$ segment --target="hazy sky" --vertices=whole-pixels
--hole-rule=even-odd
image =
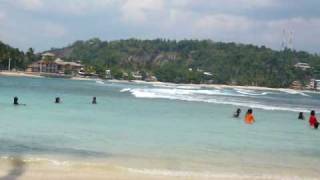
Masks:
[[[293,45],[295,49],[320,53],[320,0],[0,0],[0,40],[13,46],[25,50],[32,47],[39,51],[48,49],[52,47],[61,47],[70,44],[76,40],[84,40],[95,37],[105,40],[110,40],[132,38],[150,39],[157,38],[182,39],[211,39],[215,41],[250,43],[267,46],[275,49],[279,49],[283,40],[283,30],[293,31]]]

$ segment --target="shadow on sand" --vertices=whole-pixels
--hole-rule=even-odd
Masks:
[[[0,176],[0,180],[16,180],[21,176],[23,175],[26,169],[26,165],[22,158],[18,157],[13,157],[11,158],[10,159],[11,165],[12,167],[5,176],[1,177]]]

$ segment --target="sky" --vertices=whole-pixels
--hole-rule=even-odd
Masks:
[[[303,50],[314,53],[320,53],[320,0],[0,0],[0,40],[14,47],[26,50],[31,46],[38,52],[49,49],[53,47],[57,48],[67,46],[78,40],[85,40],[98,37],[102,40],[113,40],[133,38],[144,39],[151,39],[160,38],[181,40],[186,39],[210,39],[214,41],[233,42],[249,44],[262,45],[278,50],[282,48],[282,42],[292,40],[289,46],[297,50]]]

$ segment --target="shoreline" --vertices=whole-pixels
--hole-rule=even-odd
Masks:
[[[320,93],[319,91],[305,90],[299,90],[287,88],[274,88],[258,86],[243,86],[235,85],[215,84],[178,84],[167,82],[162,82],[158,81],[154,82],[150,82],[138,80],[129,81],[127,80],[120,80],[113,79],[109,80],[105,80],[108,82],[117,83],[130,83],[141,84],[152,85],[162,87],[160,86],[167,87],[181,87],[199,88],[212,88],[219,89],[228,88],[232,88],[246,90],[252,90],[265,91],[263,90],[270,91],[279,91],[290,92],[293,94],[301,92],[314,93]]]
[[[297,179],[313,179],[317,177],[317,173],[310,173],[310,170],[303,169],[293,173],[291,168],[282,167],[284,168],[278,171],[257,169],[258,171],[250,174],[250,171],[244,171],[240,168],[231,170],[226,167],[209,170],[198,171],[167,168],[161,169],[130,167],[119,165],[111,161],[96,161],[98,162],[91,161],[87,162],[83,161],[57,160],[44,158],[28,158],[16,157],[10,156],[12,157],[0,157],[0,179],[17,179],[17,178],[25,180],[41,180],[45,177],[50,180],[63,179],[73,180],[84,179],[82,180],[90,179],[94,180],[105,179],[121,179],[125,180],[138,179],[144,180],[155,179],[167,180],[184,179],[196,180],[199,179],[245,179]],[[10,173],[12,172],[20,172],[18,173]]]
[[[111,79],[107,80],[99,78],[80,77],[76,76],[77,77],[65,78],[66,79],[81,81],[105,81],[113,83],[127,83],[144,84],[158,86],[176,87],[183,86],[195,88],[213,88],[217,89],[226,88],[235,88],[247,90],[257,90],[264,91],[262,90],[273,91],[288,91],[293,93],[298,92],[319,93],[320,93],[319,91],[307,90],[299,90],[288,88],[274,88],[259,86],[241,86],[237,85],[215,84],[184,84],[186,83],[179,84],[167,82],[163,82],[157,81],[151,82],[139,80],[133,80],[131,81],[127,80],[123,80]],[[30,73],[22,71],[0,71],[0,76],[23,77],[41,78],[45,78],[46,77],[40,75],[40,73]]]
[[[44,77],[39,75],[41,74],[32,73],[28,73],[23,71],[0,71],[0,76],[4,76],[19,77],[31,77],[38,78],[42,78]]]

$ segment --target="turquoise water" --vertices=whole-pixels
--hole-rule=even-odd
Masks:
[[[139,172],[173,174],[178,172],[215,173],[226,174],[230,173],[243,174],[249,174],[265,177],[280,177],[286,175],[298,177],[320,177],[319,169],[320,165],[320,131],[309,128],[307,120],[303,121],[297,120],[297,112],[302,111],[307,112],[312,109],[320,110],[320,95],[316,93],[281,90],[274,91],[248,90],[233,88],[200,88],[196,86],[178,85],[152,85],[128,83],[117,83],[98,81],[77,81],[61,79],[4,77],[0,77],[0,157],[10,156],[59,158],[65,160],[77,160],[95,162],[111,162],[116,166],[123,166]],[[243,120],[231,118],[233,111],[240,106],[244,113],[249,106],[253,108],[257,123],[251,126],[244,124]],[[20,103],[26,103],[26,106],[12,106],[13,96],[19,96]],[[54,99],[57,95],[62,98],[63,104],[54,104]],[[92,106],[91,101],[93,96],[97,96],[98,104]]]

